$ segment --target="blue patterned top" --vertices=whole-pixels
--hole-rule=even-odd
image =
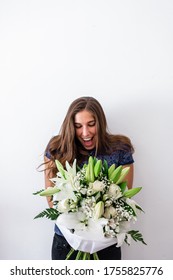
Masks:
[[[123,165],[132,164],[134,161],[133,157],[131,152],[122,150],[118,150],[114,152],[110,155],[97,155],[97,159],[101,159],[103,163],[104,160],[106,160],[108,164],[108,166],[111,166],[112,164],[116,164],[116,166]],[[89,154],[92,156],[94,156],[95,151],[94,150]]]
[[[101,159],[102,161],[106,160],[108,164],[108,166],[111,166],[112,164],[116,164],[116,166],[122,165],[126,165],[134,163],[134,160],[131,152],[122,150],[118,150],[109,155],[97,155],[97,159]],[[55,224],[54,230],[56,234],[63,236],[57,225]],[[90,152],[89,156],[94,156],[95,152],[95,150],[94,150]],[[48,158],[50,158],[50,154],[48,152],[44,155]],[[87,163],[87,161],[85,161],[80,165],[84,165],[82,164]]]
[[[131,164],[135,161],[134,160],[131,152],[122,150],[118,150],[109,155],[97,155],[97,158],[102,160],[102,161],[106,160],[108,162],[108,166],[110,166],[115,163],[117,165],[115,166]],[[92,150],[89,154],[89,156],[94,156],[95,154],[95,150]],[[49,152],[46,152],[45,156],[50,159],[51,157]],[[81,165],[81,166],[85,163],[87,163],[87,161],[83,161]]]

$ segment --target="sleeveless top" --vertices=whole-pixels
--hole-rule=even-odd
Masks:
[[[102,161],[106,160],[108,164],[108,167],[115,163],[116,166],[123,165],[128,165],[134,163],[134,160],[131,152],[122,150],[117,150],[110,155],[105,155],[103,154],[97,155],[97,159],[101,159]],[[57,225],[55,224],[54,230],[56,234],[63,236]],[[92,150],[89,154],[89,156],[94,156],[95,152],[95,150]],[[45,156],[50,159],[50,154],[48,151],[46,154],[45,152]],[[82,165],[87,162],[88,161],[84,161],[82,164]]]

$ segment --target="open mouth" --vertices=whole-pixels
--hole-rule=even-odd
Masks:
[[[88,137],[86,138],[82,138],[83,145],[86,147],[90,147],[93,146],[93,137]]]

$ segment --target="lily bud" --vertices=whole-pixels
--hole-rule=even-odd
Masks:
[[[141,191],[142,187],[135,187],[137,188],[133,188],[128,190],[124,193],[124,195],[126,198],[130,198],[137,194],[137,193]]]
[[[44,190],[41,192],[40,191],[40,196],[49,196],[53,195],[58,192],[59,192],[59,189],[56,187],[48,187],[48,188]]]
[[[109,199],[111,197],[107,194],[104,194],[103,197],[103,201],[105,201]]]
[[[103,201],[99,201],[95,206],[95,207],[94,211],[95,209],[94,218],[97,219],[98,219],[103,215],[104,211],[104,205]]]

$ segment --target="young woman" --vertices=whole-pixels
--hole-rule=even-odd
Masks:
[[[56,176],[57,170],[54,162],[56,158],[64,165],[66,161],[73,163],[74,159],[77,159],[78,165],[82,166],[87,161],[89,156],[91,155],[103,160],[106,159],[109,166],[114,163],[118,166],[121,165],[130,166],[130,171],[125,179],[128,183],[128,188],[132,188],[133,180],[133,164],[134,160],[132,155],[134,151],[133,147],[129,138],[121,135],[113,135],[108,132],[105,114],[101,105],[94,97],[82,97],[73,101],[68,110],[59,133],[59,134],[51,139],[48,144],[45,151],[45,188],[52,186],[50,179]],[[67,242],[57,226],[55,224],[55,232],[52,247],[52,260],[64,260],[71,247]],[[112,260],[121,259],[121,249],[114,245],[99,251],[98,254],[100,260]],[[50,196],[47,198],[50,207],[54,207]],[[75,254],[71,256],[75,259]]]

